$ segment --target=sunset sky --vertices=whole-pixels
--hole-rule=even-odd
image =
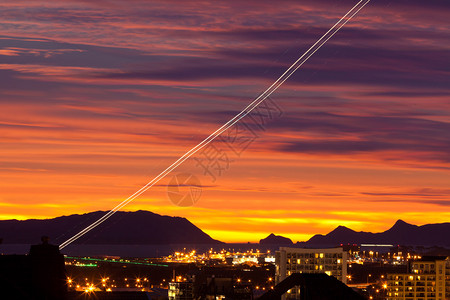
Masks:
[[[275,1],[149,0],[106,1],[15,1],[0,1],[0,219],[46,218],[111,209],[153,178],[184,153],[235,115],[271,84],[307,49],[358,1],[347,0]],[[218,149],[229,159],[226,168],[213,180],[193,157],[123,210],[132,211],[142,209],[161,214],[185,217],[214,238],[227,242],[255,242],[272,232],[291,238],[294,242],[306,240],[316,233],[325,234],[341,224],[356,230],[379,232],[390,228],[397,219],[416,224],[450,222],[450,23],[450,2],[437,0],[373,0],[270,97],[280,112],[256,132],[257,136],[239,157],[229,149]],[[195,175],[203,185],[201,197],[194,206],[177,207],[168,199],[167,186],[172,176],[181,172]]]

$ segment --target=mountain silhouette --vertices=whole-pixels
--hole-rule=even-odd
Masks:
[[[291,240],[291,239],[271,233],[270,235],[265,238],[260,240],[259,243],[259,244],[264,245],[292,245],[293,243]]]
[[[146,211],[141,210],[134,212],[118,212],[106,221],[74,242],[74,244],[88,244],[147,245],[189,244],[216,244],[223,243],[212,238],[185,218],[165,216]],[[399,220],[389,229],[381,233],[358,232],[344,226],[339,226],[325,235],[317,234],[306,242],[297,243],[303,246],[334,246],[342,244],[393,244],[431,246],[450,246],[450,223],[430,224],[420,226],[414,225]],[[49,219],[38,220],[34,219],[21,221],[17,220],[0,220],[0,239],[5,244],[33,244],[38,243],[42,235],[50,236],[52,244],[60,244],[103,216],[107,211],[97,211],[84,214],[77,214]],[[292,241],[288,238],[271,234],[265,238],[260,240],[260,245],[292,245]]]
[[[159,215],[148,211],[139,210],[135,212],[117,212],[106,221],[73,243],[78,244],[127,244],[131,245],[158,244],[213,244],[222,242],[213,239],[185,218]],[[15,220],[6,220],[0,221],[0,236],[5,244],[36,244],[42,235],[50,236],[52,244],[60,244],[106,214],[106,211],[97,211],[81,215],[77,214],[49,219],[38,220],[34,219],[21,221]]]
[[[383,232],[378,233],[364,232],[357,232],[344,226],[339,226],[324,236],[319,234],[314,236],[306,242],[302,243],[307,246],[314,245],[325,245],[329,246],[343,244],[393,244],[412,245],[435,246],[450,246],[450,240],[446,237],[450,236],[450,223],[430,224],[419,226],[407,223],[402,220],[398,220],[391,228]]]

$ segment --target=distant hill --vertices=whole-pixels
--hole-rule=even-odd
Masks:
[[[141,210],[134,212],[118,212],[109,219],[73,243],[76,244],[100,245],[104,244],[127,245],[158,245],[181,244],[221,244],[221,242],[212,238],[185,218],[165,216]],[[339,226],[332,231],[325,235],[315,235],[306,242],[298,242],[297,245],[309,247],[325,247],[343,244],[396,244],[416,246],[450,246],[450,223],[431,224],[420,226],[409,224],[399,219],[393,227],[386,231],[378,233],[364,232],[358,232],[343,226]],[[51,219],[37,220],[33,219],[21,221],[15,220],[0,220],[0,240],[5,244],[39,244],[41,235],[49,235],[52,244],[60,244],[104,215],[106,211],[98,211],[89,213],[58,217]],[[265,238],[260,240],[260,245],[293,245],[292,241],[288,238],[271,234]]]
[[[310,245],[325,245],[329,246],[343,244],[390,244],[413,245],[436,246],[450,246],[450,223],[430,224],[419,226],[409,224],[401,220],[398,220],[393,227],[386,231],[380,233],[362,232],[358,232],[343,226],[339,226],[328,234],[324,235],[316,235],[306,242],[299,244]]]
[[[293,243],[291,240],[291,239],[271,233],[268,237],[265,238],[260,240],[259,243],[262,245],[292,245]]]
[[[85,244],[127,244],[131,245],[166,244],[213,244],[222,242],[213,239],[185,218],[165,216],[160,215],[147,211],[140,210],[135,212],[118,212],[105,222],[101,224],[96,228],[89,232],[74,243]],[[88,214],[64,216],[51,219],[37,220],[33,219],[21,221],[15,220],[6,220],[0,221],[0,239],[3,239],[3,244],[39,244],[41,235],[46,235],[50,237],[53,244],[60,244],[104,215],[106,211],[95,211]]]

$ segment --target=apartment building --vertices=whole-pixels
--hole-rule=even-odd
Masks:
[[[347,265],[348,253],[341,248],[315,249],[281,247],[279,251],[277,251],[275,256],[276,268],[276,284],[282,281],[287,277],[294,273],[323,273],[335,277],[344,283],[347,283]],[[300,292],[299,288],[292,288],[284,297],[284,299],[300,299]]]
[[[409,270],[408,273],[400,274],[388,274],[387,279],[387,300],[450,300],[450,262],[449,258],[440,256],[425,256],[418,260],[410,262]]]

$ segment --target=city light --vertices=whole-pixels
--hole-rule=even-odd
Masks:
[[[203,253],[197,250],[182,249],[174,252],[170,255],[158,258],[126,259],[117,257],[112,259],[108,258],[94,258],[88,257],[78,258],[66,258],[70,266],[77,267],[85,261],[100,265],[112,262],[115,264],[119,263],[135,265],[141,265],[148,264],[149,266],[162,265],[173,267],[185,264],[194,264],[201,269],[205,265],[211,267],[228,268],[242,272],[252,271],[254,266],[266,271],[274,270],[274,263],[266,263],[265,258],[275,256],[266,251],[262,251],[258,249],[252,249],[244,251],[236,251],[229,249],[210,249]],[[377,251],[361,250],[355,246],[349,251],[346,260],[349,273],[351,270],[353,274],[346,274],[344,278],[355,287],[362,284],[369,285],[370,294],[375,300],[385,296],[389,291],[389,285],[386,281],[386,275],[374,271],[360,275],[360,268],[364,268],[367,263],[372,266],[375,261],[380,266],[397,263],[405,265],[417,255],[412,252],[399,252],[381,253]],[[90,293],[101,291],[110,291],[114,292],[116,288],[134,291],[148,291],[154,286],[166,289],[171,285],[160,277],[156,282],[151,283],[149,279],[149,273],[131,274],[125,277],[112,279],[104,272],[101,277],[96,278],[89,275],[78,280],[84,283],[80,286],[72,276],[67,277],[68,286],[74,290]],[[275,274],[266,273],[264,277],[257,279],[242,273],[234,279],[237,286],[253,286],[253,290],[266,291],[274,288]],[[314,259],[319,259],[318,263],[313,266],[315,272],[322,272],[332,276],[336,276],[330,269],[328,265],[322,261],[331,256],[325,252],[319,252],[312,254]],[[193,278],[177,271],[177,275],[171,280],[175,283],[191,283]],[[306,259],[302,256],[293,256],[289,258],[296,267],[304,264]],[[334,264],[344,262],[337,256],[329,260]],[[287,275],[295,273],[294,269],[286,270]],[[418,268],[412,268],[411,272],[417,272]],[[413,275],[417,280],[422,279],[417,275]],[[298,293],[293,288],[290,293]]]

